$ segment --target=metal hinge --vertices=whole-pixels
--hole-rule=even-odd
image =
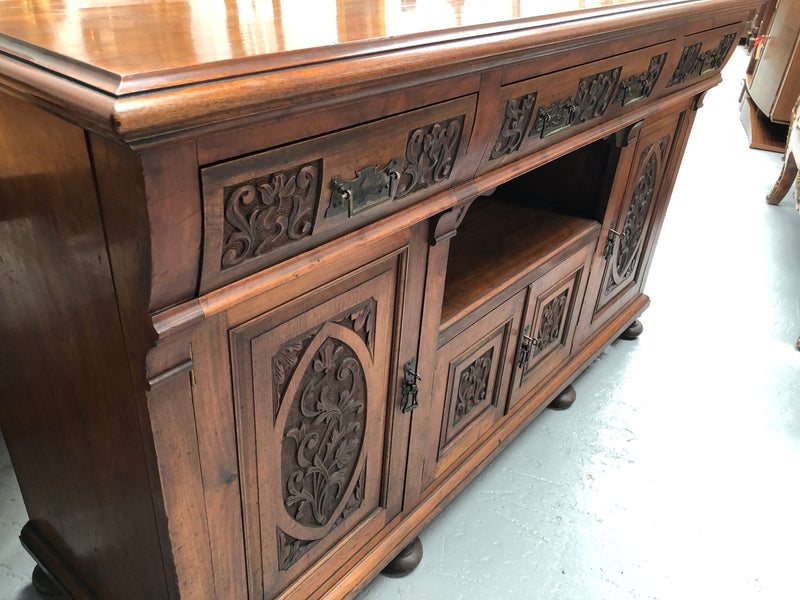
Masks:
[[[416,358],[414,358],[404,364],[404,377],[402,385],[402,398],[401,413],[407,413],[418,407],[418,403],[417,399],[418,391],[417,381],[422,379],[416,371]]]

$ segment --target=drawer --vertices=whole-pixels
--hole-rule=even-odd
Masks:
[[[301,142],[201,168],[204,220],[203,263],[200,288],[203,293],[252,273],[353,230],[436,192],[452,186],[467,148],[475,114],[476,96],[471,95]]]
[[[515,370],[509,402],[509,410],[520,400],[532,393],[557,366],[564,363],[571,353],[573,339],[586,285],[594,244],[585,246],[532,283],[528,289],[526,305],[522,321],[519,347],[515,361]]]
[[[480,172],[486,172],[538,149],[620,115],[652,96],[659,82],[665,77],[664,69],[675,46],[669,42],[503,86],[501,90],[489,144],[486,148],[481,163]]]

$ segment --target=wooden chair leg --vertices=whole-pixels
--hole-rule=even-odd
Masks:
[[[799,212],[800,210],[800,173],[799,171],[796,178],[795,187],[795,191],[796,207]]]
[[[788,152],[784,158],[783,166],[778,179],[770,192],[767,196],[766,201],[772,205],[779,205],[788,192],[792,185],[793,181],[798,173],[797,165],[794,156]]]

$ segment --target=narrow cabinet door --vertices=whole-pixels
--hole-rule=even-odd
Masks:
[[[422,488],[427,487],[441,476],[481,438],[504,413],[515,352],[524,293],[520,292],[489,313],[474,324],[439,347],[431,396],[425,419],[418,419],[416,410],[412,425],[413,457],[422,467]]]
[[[592,246],[586,246],[536,280],[530,285],[522,327],[509,406],[509,410],[520,400],[531,394],[550,372],[565,361],[570,355],[577,320],[585,287]]]
[[[400,255],[382,260],[233,329],[230,333],[240,451],[242,458],[246,532],[252,588],[259,591],[259,597],[271,598],[288,588],[299,597],[306,597],[359,547],[372,539],[399,510],[403,490],[390,489],[390,481],[401,480],[404,465],[393,462],[391,428],[395,413],[389,387],[393,342],[397,339],[398,273],[404,263]],[[345,541],[350,549],[341,553]]]
[[[615,197],[612,192],[599,243],[594,258],[579,329],[579,341],[585,340],[641,292],[657,234],[667,206],[670,189],[665,189],[664,183],[671,180],[665,175],[668,170],[676,168],[681,156],[674,156],[675,139],[683,130],[679,125],[685,113],[670,116],[642,126],[635,147],[628,151],[628,162],[621,159],[619,164],[629,164],[629,169],[619,169],[614,188],[624,190]]]

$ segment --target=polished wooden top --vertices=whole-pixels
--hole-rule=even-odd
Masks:
[[[253,114],[279,110],[365,89],[442,76],[474,72],[487,64],[537,52],[547,55],[558,45],[579,49],[583,39],[602,44],[601,35],[611,40],[659,25],[667,36],[682,19],[754,5],[754,0],[466,0],[0,0],[0,88],[12,89],[92,130],[131,141]]]
[[[629,5],[648,6],[686,3],[643,0],[422,0],[169,0],[158,2],[151,0],[1,0],[0,5],[0,47],[12,54],[70,76],[66,62],[88,66],[106,77],[100,88],[119,94],[132,93],[176,83],[187,70],[197,72],[201,66],[224,65],[236,62],[259,69],[277,69],[303,62],[333,58],[389,48],[397,49],[422,43],[443,42],[492,31],[511,30],[627,9]]]

